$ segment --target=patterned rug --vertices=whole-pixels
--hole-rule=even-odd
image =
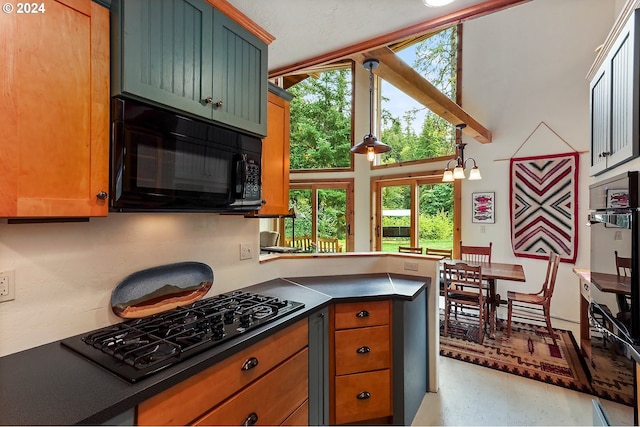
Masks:
[[[506,337],[506,322],[498,322],[495,340],[485,336],[482,346],[475,342],[479,328],[465,323],[455,324],[450,329],[450,337],[443,336],[443,323],[441,318],[440,331],[440,355],[532,379],[574,390],[594,395],[628,405],[633,405],[633,378],[620,377],[614,378],[594,377],[594,387],[591,386],[584,359],[579,353],[574,337],[570,331],[554,329],[558,346],[554,345],[546,327],[513,322],[511,338]]]

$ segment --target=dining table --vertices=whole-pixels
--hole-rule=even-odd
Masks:
[[[440,263],[465,263],[471,266],[482,266],[482,277],[487,281],[488,287],[488,295],[487,299],[489,307],[490,322],[489,329],[489,337],[495,340],[495,335],[497,319],[497,309],[501,303],[501,299],[500,295],[496,293],[496,284],[497,280],[505,280],[519,282],[525,282],[526,278],[522,264],[489,262],[478,262],[455,259],[442,259]]]

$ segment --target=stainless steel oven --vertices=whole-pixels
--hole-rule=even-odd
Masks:
[[[631,171],[615,177],[590,185],[589,205],[590,211],[589,218],[591,239],[590,250],[590,266],[591,276],[589,315],[590,325],[590,342],[587,361],[592,387],[599,398],[595,403],[595,413],[600,411],[601,418],[612,424],[637,424],[635,388],[635,364],[639,357],[636,346],[640,343],[640,298],[638,258],[639,243],[638,236],[638,199],[639,177],[637,171]],[[629,406],[626,412],[619,403]]]

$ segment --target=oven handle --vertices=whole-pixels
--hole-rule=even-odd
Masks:
[[[593,224],[602,223],[613,225],[622,228],[631,229],[632,225],[632,214],[627,211],[623,213],[612,213],[608,212],[604,213],[596,212],[590,214],[588,220],[589,218],[587,225],[589,226]]]

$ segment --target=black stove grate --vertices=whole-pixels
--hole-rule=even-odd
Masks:
[[[234,337],[246,331],[284,316],[289,313],[304,307],[303,303],[285,300],[279,298],[240,291],[234,291],[198,301],[193,304],[143,318],[129,320],[119,324],[102,328],[85,335],[63,340],[62,344],[76,351],[130,382],[135,382],[159,370],[177,363]]]

